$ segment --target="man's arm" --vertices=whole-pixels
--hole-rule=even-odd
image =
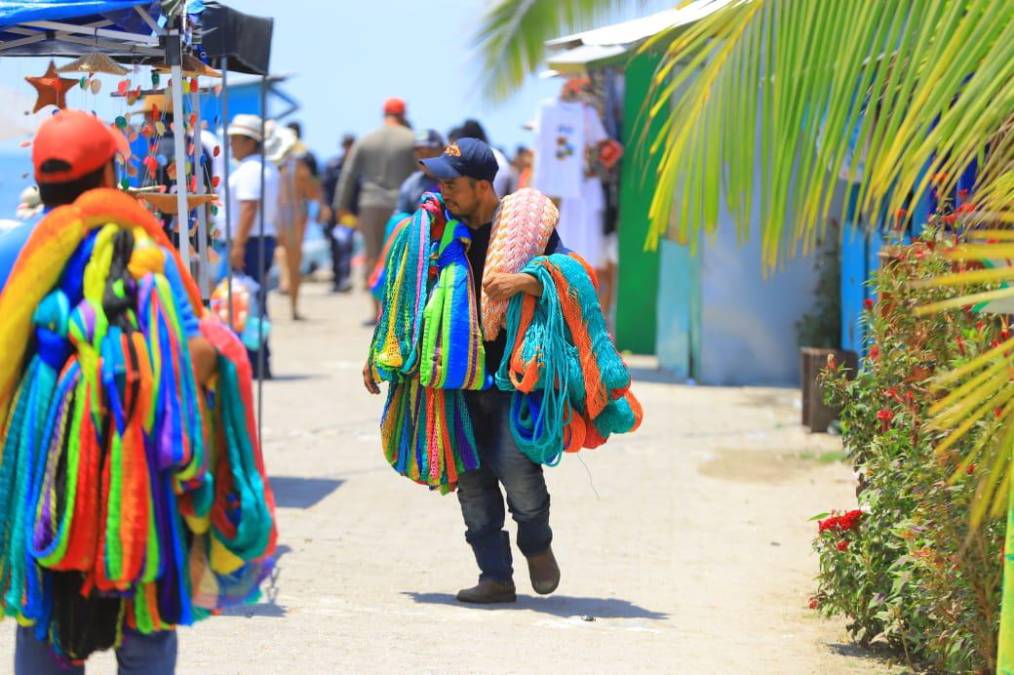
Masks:
[[[489,296],[494,300],[509,299],[520,292],[536,297],[541,297],[543,292],[542,283],[534,276],[524,273],[495,273],[483,282],[483,286]]]

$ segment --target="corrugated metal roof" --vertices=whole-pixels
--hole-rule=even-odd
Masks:
[[[670,28],[691,24],[704,18],[730,4],[741,0],[696,0],[683,7],[664,11],[644,17],[554,39],[545,44],[550,48],[566,48],[580,45],[597,46],[620,46],[624,47],[636,44]]]

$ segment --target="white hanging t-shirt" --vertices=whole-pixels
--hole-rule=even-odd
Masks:
[[[259,201],[261,196],[261,155],[254,154],[241,161],[229,177],[230,205],[233,215],[231,219],[234,229],[237,227],[240,201]],[[264,236],[277,236],[277,225],[279,205],[279,174],[272,162],[266,162],[264,169]],[[249,236],[254,237],[260,236],[260,214],[258,213]]]
[[[533,181],[533,186],[548,196],[556,198],[576,197],[580,195],[585,163],[584,150],[586,145],[584,104],[580,102],[568,102],[551,99],[543,102],[537,116],[535,130],[536,136]]]
[[[560,219],[557,230],[564,245],[582,256],[595,268],[602,268],[606,263],[604,225],[605,200],[601,179],[595,175],[587,176],[586,152],[609,138],[595,107],[582,102],[547,101],[542,105],[536,128],[537,135],[534,186],[545,194],[561,198]],[[570,152],[572,143],[575,150]]]

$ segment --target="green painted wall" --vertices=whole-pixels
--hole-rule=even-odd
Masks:
[[[649,53],[633,55],[626,68],[623,139],[626,146],[621,175],[619,233],[619,266],[616,305],[616,339],[618,348],[638,354],[654,354],[656,350],[657,312],[660,260],[659,251],[645,252],[644,244],[648,230],[648,213],[656,186],[657,157],[650,157],[642,147],[644,115],[643,108],[650,89],[652,76],[659,61],[659,55]],[[661,126],[662,120],[660,115],[653,127]]]

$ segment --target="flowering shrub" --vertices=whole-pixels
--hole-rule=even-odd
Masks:
[[[940,235],[929,236],[909,246],[892,248],[874,280],[878,302],[868,304],[864,313],[870,345],[859,374],[849,381],[840,365],[831,362],[823,380],[829,403],[840,406],[844,446],[857,475],[858,510],[820,515],[814,544],[820,563],[817,591],[810,605],[827,615],[845,615],[852,637],[864,644],[881,640],[904,654],[909,663],[955,672],[990,672],[995,657],[1002,570],[1003,521],[996,518],[974,532],[968,526],[976,466],[959,464],[969,448],[980,441],[988,447],[1000,424],[991,414],[957,445],[938,456],[934,448],[946,433],[927,428],[928,410],[936,398],[927,381],[936,371],[951,369],[998,343],[1009,332],[1005,322],[964,309],[917,318],[912,308],[970,290],[924,286],[917,282],[951,271],[951,264],[941,252],[951,243]]]

